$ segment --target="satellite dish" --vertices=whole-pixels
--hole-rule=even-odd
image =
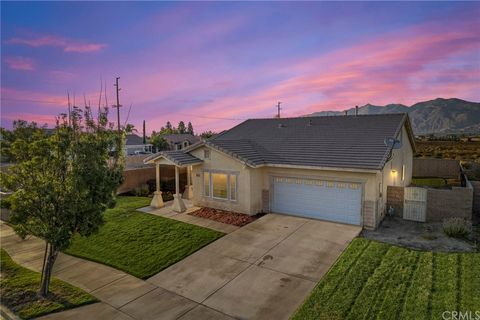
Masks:
[[[388,147],[394,149],[399,149],[401,148],[401,144],[400,140],[396,139],[392,137],[386,137],[384,140],[384,144]]]

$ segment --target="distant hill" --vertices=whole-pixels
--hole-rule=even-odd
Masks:
[[[377,106],[369,104],[359,107],[359,114],[374,114],[397,113],[409,113],[413,129],[416,135],[421,135],[432,134],[439,135],[461,133],[480,133],[480,103],[466,101],[455,98],[448,99],[438,98],[436,99],[417,103],[411,106],[407,106],[400,104],[390,104],[383,106]],[[313,113],[307,116],[321,116],[344,115],[346,111],[348,115],[355,115],[355,108],[352,108],[344,111],[325,111]]]

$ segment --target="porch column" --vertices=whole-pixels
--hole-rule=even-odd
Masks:
[[[150,205],[153,207],[158,208],[160,208],[164,206],[163,198],[162,197],[162,193],[160,189],[160,164],[158,163],[155,164],[156,168],[156,190],[153,197]]]
[[[191,181],[191,176],[192,168],[193,167],[189,166],[187,168],[187,185],[185,186],[185,190],[183,194],[183,198],[185,199],[189,199],[189,200],[193,198],[193,187]]]
[[[186,207],[181,197],[181,195],[179,192],[179,170],[178,166],[175,166],[175,182],[176,192],[174,195],[173,211],[181,213],[186,211]]]

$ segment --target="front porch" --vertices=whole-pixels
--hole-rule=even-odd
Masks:
[[[170,165],[175,167],[175,190],[174,199],[171,205],[171,208],[165,211],[173,211],[177,213],[181,213],[185,212],[190,208],[188,208],[185,200],[191,200],[193,197],[193,190],[191,172],[192,174],[192,166],[201,164],[203,161],[193,156],[182,151],[163,151],[145,159],[143,163],[150,164],[155,164],[156,170],[156,189],[150,206],[156,209],[164,208],[165,204],[163,200],[160,179],[161,176],[160,165]],[[179,174],[180,168],[187,168],[187,182],[183,194],[180,193],[180,183]]]

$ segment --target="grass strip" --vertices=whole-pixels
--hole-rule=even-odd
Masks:
[[[0,249],[1,268],[0,293],[2,303],[19,316],[24,319],[36,318],[43,315],[68,309],[91,303],[96,302],[96,298],[82,290],[53,277],[50,286],[50,293],[46,299],[39,298],[38,293],[40,285],[40,273],[32,271],[15,263],[4,249]]]
[[[401,258],[392,275],[385,284],[385,290],[383,292],[384,299],[380,309],[376,314],[376,318],[388,320],[398,319],[401,314],[406,292],[417,264],[419,253],[416,251],[405,249],[401,249],[402,251],[397,254],[403,258]]]
[[[434,253],[434,276],[431,306],[431,319],[441,319],[443,311],[457,311],[457,290],[460,290],[457,287],[457,262],[458,264],[457,254]]]
[[[433,252],[421,252],[419,258],[417,265],[417,268],[414,272],[411,285],[406,293],[405,299],[403,304],[402,319],[412,319],[425,320],[429,318],[429,303],[432,285]]]
[[[480,317],[480,253],[468,253],[466,254],[459,254],[460,258],[460,265],[461,269],[460,276],[460,296],[459,309],[463,312],[470,312],[474,313],[478,311]]]

